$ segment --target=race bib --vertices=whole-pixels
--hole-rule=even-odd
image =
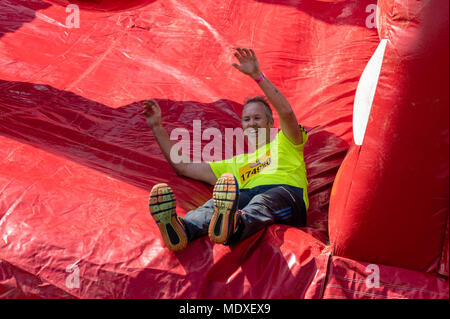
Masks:
[[[240,183],[242,185],[254,176],[258,175],[262,170],[270,165],[272,161],[270,154],[270,150],[267,150],[266,154],[260,158],[254,163],[249,163],[239,169],[239,173]]]

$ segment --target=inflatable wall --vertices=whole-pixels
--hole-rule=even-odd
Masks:
[[[365,70],[356,92],[353,122],[354,141],[341,167],[334,185],[330,205],[330,237],[335,254],[342,256],[428,272],[436,272],[441,261],[448,218],[448,152],[443,150],[448,149],[449,105],[448,80],[449,76],[448,21],[448,2],[425,2],[405,3],[401,1],[378,1],[378,25],[380,44]]]
[[[364,0],[325,1],[313,0],[226,0],[222,1],[100,0],[2,0],[0,10],[0,298],[448,298],[448,0],[411,2]],[[267,77],[284,93],[310,137],[304,151],[308,176],[310,205],[307,225],[301,229],[275,224],[232,247],[212,244],[207,237],[194,240],[187,249],[175,254],[164,248],[158,230],[148,212],[148,194],[153,184],[165,182],[174,188],[180,216],[211,198],[212,187],[199,182],[177,176],[168,164],[140,113],[144,99],[156,98],[161,106],[165,128],[171,133],[175,128],[185,128],[193,137],[195,121],[201,121],[201,129],[214,128],[220,131],[237,126],[244,98],[261,94],[257,85],[232,67],[234,46],[253,47]],[[209,142],[205,137],[191,143],[191,154]]]

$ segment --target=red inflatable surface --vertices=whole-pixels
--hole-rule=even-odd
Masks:
[[[362,140],[356,131],[355,144],[351,148],[339,172],[330,204],[330,237],[337,255],[429,272],[436,272],[441,259],[446,226],[448,219],[448,151],[449,104],[448,93],[449,56],[448,41],[448,2],[443,2],[439,12],[438,2],[419,2],[406,4],[402,1],[378,1],[380,39],[379,54],[375,55],[369,66],[374,64],[378,56],[382,57],[382,64],[366,130]],[[364,103],[355,103],[353,124],[357,127],[358,107],[364,107]]]
[[[448,298],[448,119],[448,58],[448,1],[416,1],[405,6],[398,1],[380,1],[376,28],[376,0],[304,1],[233,0],[215,1],[139,0],[127,1],[1,0],[0,11],[0,298]],[[237,126],[244,97],[262,94],[256,84],[231,67],[235,46],[253,47],[264,72],[289,100],[301,124],[310,132],[305,149],[310,204],[307,226],[301,229],[275,224],[232,247],[211,244],[207,237],[195,240],[183,252],[173,253],[163,247],[159,232],[148,212],[148,193],[153,185],[164,181],[171,185],[178,199],[178,212],[181,216],[210,198],[212,188],[202,183],[177,176],[166,161],[140,113],[144,99],[156,98],[162,107],[164,126],[169,132],[182,126],[192,132],[194,120],[201,120],[202,129],[212,127],[222,130]],[[355,144],[354,104],[369,99],[364,94],[367,65],[382,65],[363,145]],[[421,157],[403,166],[404,157],[416,148]],[[386,171],[375,169],[373,161],[383,157]],[[358,156],[367,156],[366,164],[358,174]],[[405,173],[424,179],[421,183],[406,177]],[[358,194],[348,188],[358,184]],[[333,184],[339,169],[339,179]]]

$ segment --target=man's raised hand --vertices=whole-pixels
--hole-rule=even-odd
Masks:
[[[153,127],[161,124],[161,110],[156,100],[152,99],[151,99],[144,102],[142,114],[144,114],[146,118],[147,123],[151,129]]]
[[[255,79],[262,73],[259,67],[259,63],[253,50],[245,48],[236,48],[235,56],[238,60],[240,64],[234,63],[232,64],[234,67],[243,73]]]

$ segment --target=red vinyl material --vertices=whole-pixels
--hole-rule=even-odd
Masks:
[[[329,265],[328,273],[329,279],[323,294],[323,299],[351,299],[355,298],[362,299],[448,299],[449,293],[448,281],[436,279],[436,277],[430,274],[401,268],[384,265],[378,265],[365,262],[360,262],[337,256],[333,256]],[[378,275],[377,279],[374,275]]]
[[[437,273],[443,252],[448,220],[448,151],[449,103],[448,86],[449,82],[448,1],[422,2],[378,1],[379,29],[380,39],[387,39],[387,45],[369,120],[362,145],[353,145],[338,174],[330,204],[330,237],[335,255],[433,273]]]
[[[393,19],[382,19],[381,33],[392,32],[379,89],[389,93],[375,98],[374,105],[392,109],[391,100],[398,98],[403,106],[413,97],[419,112],[406,120],[413,120],[406,133],[397,130],[399,144],[368,143],[385,155],[390,187],[401,187],[407,178],[401,175],[397,184],[391,180],[401,166],[414,171],[424,187],[403,189],[396,197],[403,202],[390,202],[388,212],[379,190],[385,180],[359,174],[358,179],[371,199],[381,200],[379,207],[360,202],[363,208],[359,215],[347,209],[357,195],[347,190],[354,181],[362,150],[353,143],[352,116],[355,93],[362,72],[381,40],[375,24],[375,0],[318,1],[254,0],[195,1],[185,0],[82,1],[54,0],[1,0],[0,11],[0,298],[382,298],[448,298],[448,255],[442,254],[448,208],[441,203],[449,196],[442,192],[443,182],[449,178],[443,149],[448,148],[448,103],[441,91],[447,76],[443,65],[438,73],[433,63],[444,55],[442,30],[418,16],[411,32]],[[148,195],[153,184],[165,182],[173,187],[180,216],[211,198],[211,186],[176,175],[164,157],[140,113],[144,99],[156,98],[162,107],[163,125],[170,133],[176,128],[186,128],[193,137],[193,120],[200,120],[203,128],[237,128],[244,98],[261,94],[258,86],[231,66],[235,46],[253,47],[267,77],[284,93],[309,135],[304,154],[308,173],[310,206],[307,226],[301,229],[275,224],[232,247],[212,244],[207,237],[195,240],[183,252],[173,253],[164,248],[157,227],[148,212]],[[412,124],[422,157],[429,153],[427,164],[414,159],[407,165],[396,163],[396,149],[411,133]],[[346,279],[364,277],[365,267],[372,262],[379,263],[384,292]],[[419,213],[405,215],[412,204],[404,203],[407,190],[413,196],[423,195]],[[360,232],[368,230],[362,222],[385,221],[371,242]],[[389,17],[389,4],[407,10],[394,1],[381,2],[381,17]],[[426,46],[417,45],[417,30],[428,30]],[[333,189],[335,200],[328,217],[331,188],[340,167],[340,177]],[[433,103],[432,114],[423,112],[427,98]],[[79,28],[70,25],[79,7]],[[366,135],[384,137],[369,126]],[[427,11],[442,13],[443,2]],[[405,113],[393,114],[392,125],[399,121]],[[400,244],[404,248],[401,256],[393,255]],[[440,260],[441,278],[434,274]],[[377,113],[373,116],[384,117],[392,113]],[[381,237],[392,230],[396,236]],[[412,61],[422,63],[413,69]],[[427,61],[423,49],[430,53]],[[374,154],[368,153],[368,164]],[[383,152],[376,148],[389,147]]]

